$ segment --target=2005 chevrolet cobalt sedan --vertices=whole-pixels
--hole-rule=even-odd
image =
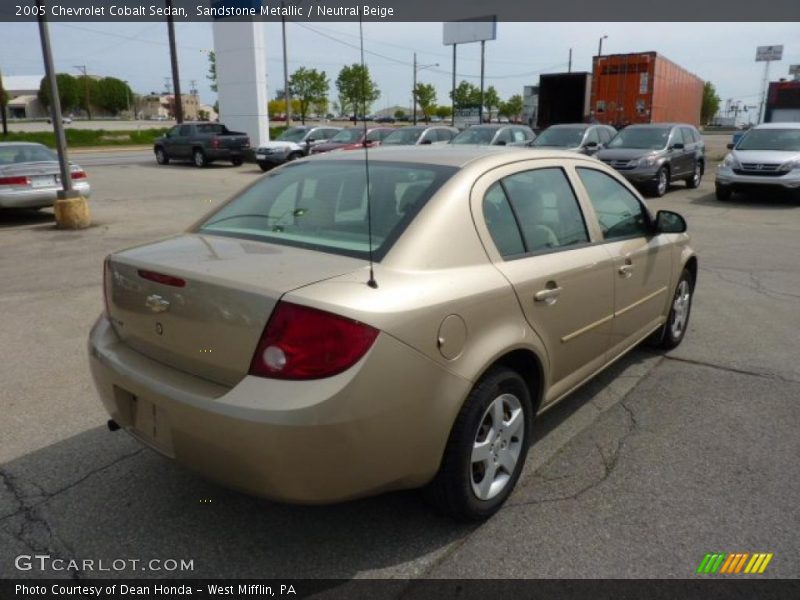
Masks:
[[[112,254],[105,261],[105,310],[89,336],[90,363],[96,386],[113,421],[150,447],[234,488],[289,502],[328,503],[395,489],[426,486],[438,507],[459,519],[481,519],[494,513],[511,493],[526,459],[534,417],[646,338],[668,349],[680,343],[686,332],[698,265],[681,216],[665,210],[653,215],[630,184],[601,162],[571,152],[447,147],[371,150],[368,166],[361,152],[332,153],[288,164],[264,176],[180,235]]]

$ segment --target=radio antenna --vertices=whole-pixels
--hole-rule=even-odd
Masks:
[[[361,75],[362,113],[364,137],[363,145],[365,160],[366,192],[367,206],[368,242],[369,246],[368,250],[369,254],[369,278],[367,284],[370,288],[377,289],[378,285],[374,275],[374,268],[372,234],[371,196],[370,183],[369,154],[367,138],[368,129],[366,120],[367,104],[366,84],[367,80],[364,52],[363,23],[361,15],[359,13],[359,35],[360,41]]]

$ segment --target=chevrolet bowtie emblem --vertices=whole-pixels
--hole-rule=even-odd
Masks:
[[[145,304],[146,307],[150,308],[153,312],[158,313],[164,312],[168,310],[170,306],[169,301],[158,295],[154,294],[147,297]]]

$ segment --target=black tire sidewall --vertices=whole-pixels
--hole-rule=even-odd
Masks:
[[[464,405],[454,426],[443,463],[443,468],[448,470],[451,500],[457,517],[468,520],[482,520],[494,514],[511,494],[519,478],[524,465],[531,438],[532,406],[530,395],[524,380],[513,370],[502,367],[493,369],[485,375],[473,389]],[[486,410],[495,399],[503,393],[513,393],[519,400],[524,414],[524,434],[523,445],[515,470],[503,491],[491,500],[481,500],[475,496],[471,483],[472,473],[471,455],[476,434]]]
[[[690,321],[692,304],[694,297],[694,288],[691,275],[688,270],[684,269],[677,283],[671,300],[670,309],[664,328],[662,340],[662,347],[669,349],[677,347],[682,341],[685,336],[689,326]],[[672,334],[671,322],[673,317],[674,305],[680,284],[684,280],[688,282],[690,290],[690,298],[687,313],[686,322],[680,336],[676,337]]]

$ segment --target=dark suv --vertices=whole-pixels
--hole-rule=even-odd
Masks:
[[[701,135],[691,124],[659,123],[657,124],[631,125],[623,129],[607,144],[606,148],[595,154],[597,158],[613,167],[632,183],[651,195],[660,197],[666,193],[671,182],[678,180],[684,180],[689,188],[695,188],[699,185],[705,169],[705,145]]]

